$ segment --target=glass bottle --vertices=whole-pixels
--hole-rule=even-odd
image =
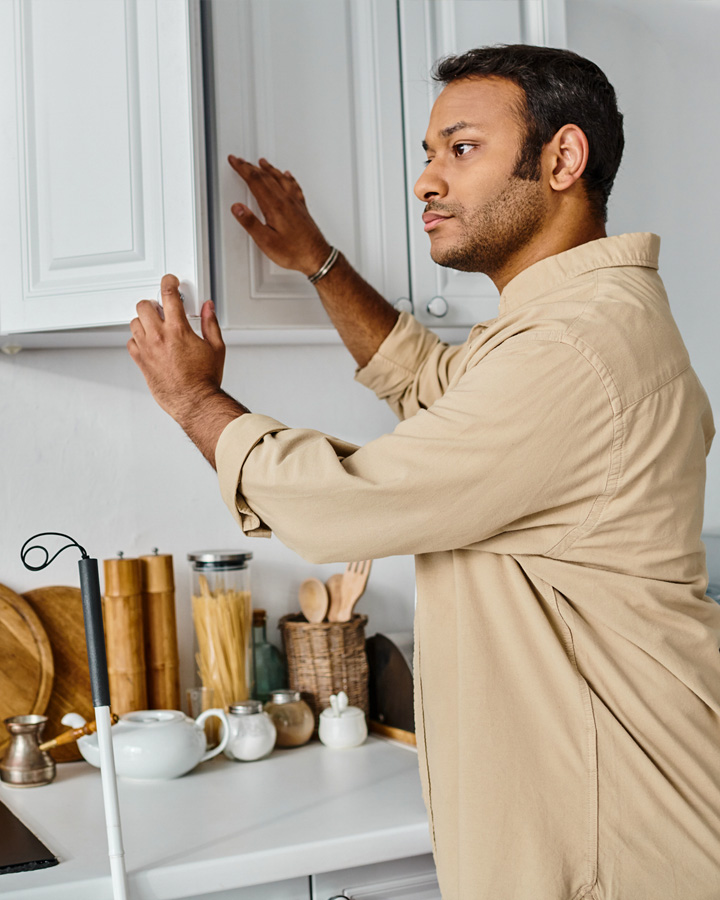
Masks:
[[[287,686],[287,675],[285,663],[281,651],[267,640],[266,631],[266,611],[262,609],[253,609],[253,698],[259,700],[264,703],[268,701],[273,690],[281,689]]]
[[[252,675],[252,612],[248,563],[253,554],[234,551],[202,551],[188,554],[192,572],[192,612],[195,635],[195,657],[199,682],[204,687],[213,689],[215,706],[226,709],[232,704],[249,699]]]

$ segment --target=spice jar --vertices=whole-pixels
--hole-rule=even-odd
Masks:
[[[262,704],[256,700],[248,700],[230,705],[228,719],[230,726],[230,736],[224,752],[227,757],[231,759],[244,761],[252,761],[260,759],[270,754],[275,745],[276,739],[276,729],[272,719],[262,708]]]
[[[299,691],[285,690],[276,690],[271,693],[270,698],[264,709],[271,717],[277,730],[277,747],[293,747],[302,745],[308,742],[313,733],[314,727],[314,716],[308,704],[302,700]]]
[[[229,550],[221,551],[204,551],[188,554],[191,570],[192,615],[195,635],[195,656],[199,684],[214,690],[215,706],[227,709],[232,704],[249,698],[252,673],[252,610],[248,562],[253,554]]]

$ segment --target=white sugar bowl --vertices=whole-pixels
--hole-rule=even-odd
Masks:
[[[344,691],[330,697],[331,707],[321,712],[319,719],[319,737],[322,743],[329,747],[336,749],[345,749],[359,746],[366,740],[368,732],[364,710],[357,707],[347,706],[348,699]]]

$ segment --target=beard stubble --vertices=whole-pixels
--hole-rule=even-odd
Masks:
[[[511,257],[528,244],[541,228],[546,212],[546,204],[540,183],[534,179],[521,178],[513,175],[501,192],[477,209],[469,210],[458,204],[428,204],[427,209],[450,213],[462,226],[462,235],[453,246],[431,248],[431,258],[439,265],[461,271],[484,273],[491,277],[503,269]]]

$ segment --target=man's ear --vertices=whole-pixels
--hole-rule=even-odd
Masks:
[[[582,175],[587,165],[589,157],[589,146],[587,138],[583,130],[574,124],[567,124],[560,129],[549,143],[545,145],[546,162],[550,171],[550,185],[553,190],[562,191],[566,190],[574,185]]]

